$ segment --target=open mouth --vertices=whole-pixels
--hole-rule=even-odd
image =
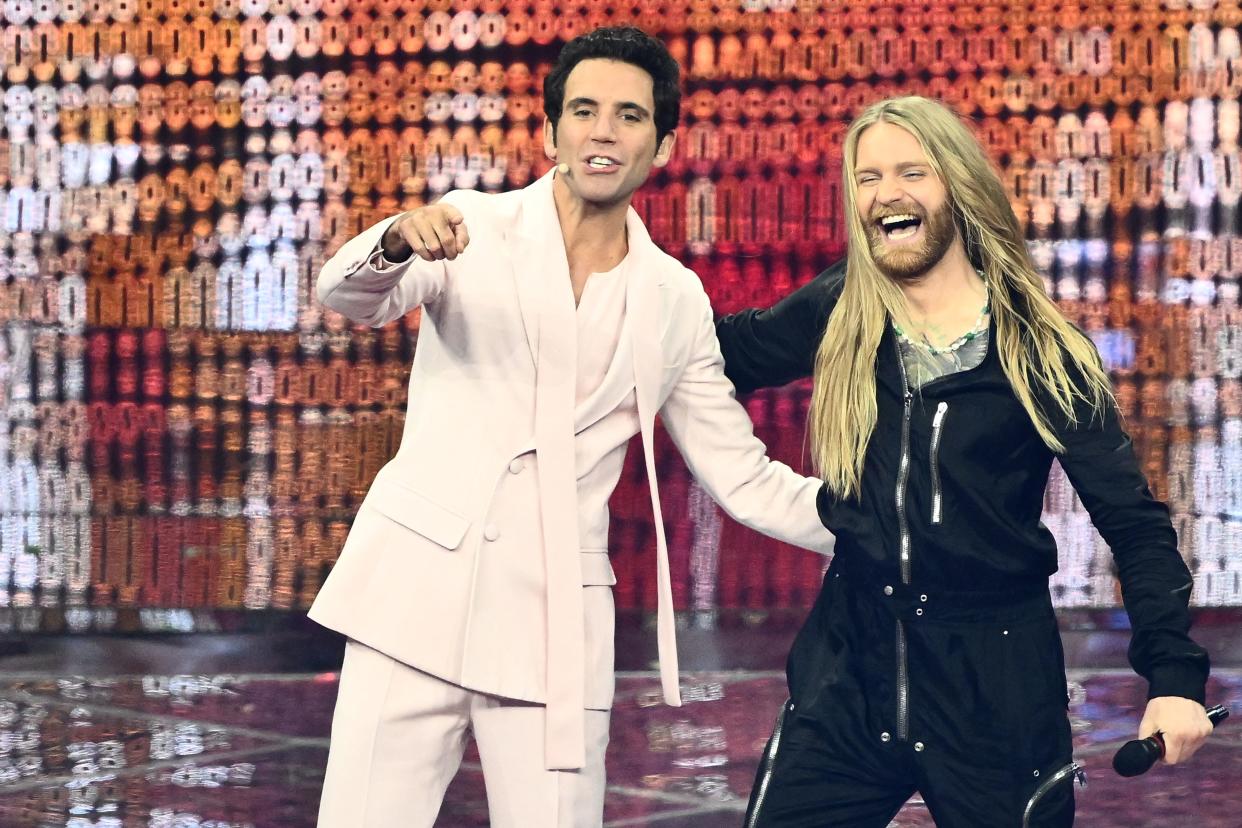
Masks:
[[[615,168],[619,165],[617,161],[611,158],[603,156],[592,156],[587,160],[587,164],[591,169],[598,170],[609,170]]]
[[[877,224],[887,239],[894,241],[900,241],[914,236],[918,231],[922,223],[922,219],[912,214],[895,214],[882,217],[878,219]]]

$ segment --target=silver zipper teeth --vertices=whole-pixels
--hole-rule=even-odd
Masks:
[[[909,736],[909,684],[907,654],[907,642],[903,623],[899,620],[896,627],[897,641],[897,713],[898,717],[897,728],[897,738],[901,741],[907,741]]]
[[[911,578],[911,545],[905,498],[910,466],[910,425],[913,395],[910,389],[899,345],[895,343],[904,393],[901,457],[895,496],[900,538],[900,566],[902,583],[908,585]],[[902,741],[908,740],[909,718],[909,685],[906,638],[903,623],[900,619],[896,621],[897,629],[897,738]]]
[[[766,768],[759,784],[759,790],[756,796],[755,807],[743,828],[753,828],[759,816],[773,771],[776,755],[779,745],[785,717],[788,711],[788,704],[782,708],[777,719],[770,747],[765,758]]]
[[[931,523],[935,525],[941,524],[942,514],[942,496],[940,478],[938,466],[938,453],[942,431],[942,426],[948,410],[948,403],[941,401],[938,406],[933,422],[930,452],[930,464],[932,484],[932,500]]]

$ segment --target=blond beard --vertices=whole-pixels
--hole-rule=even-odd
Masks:
[[[899,248],[887,250],[883,232],[875,227],[874,223],[868,225],[868,239],[873,257],[880,271],[892,280],[900,283],[916,280],[925,274],[943,258],[954,240],[955,228],[951,206],[946,202],[942,207],[924,219],[926,234],[923,244],[914,249]]]

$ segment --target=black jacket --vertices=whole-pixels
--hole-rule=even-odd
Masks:
[[[1058,569],[1054,537],[1040,521],[1043,498],[1054,454],[1045,446],[1011,388],[993,345],[979,367],[930,382],[911,395],[908,431],[909,463],[902,510],[897,495],[903,447],[906,389],[897,340],[889,326],[880,344],[876,362],[878,421],[867,450],[859,497],[842,500],[822,488],[817,506],[825,526],[836,535],[836,559],[877,579],[900,580],[900,544],[903,524],[910,543],[908,582],[919,587],[955,592],[1031,592]],[[1176,537],[1165,505],[1154,499],[1138,466],[1130,441],[1111,406],[1102,419],[1084,411],[1076,427],[1056,416],[1060,409],[1046,405],[1066,452],[1057,457],[1095,525],[1113,552],[1133,633],[1128,655],[1135,670],[1150,681],[1149,696],[1182,696],[1202,702],[1208,669],[1207,653],[1188,637],[1191,577],[1176,548]],[[844,262],[839,262],[769,310],[746,310],[719,320],[717,330],[729,377],[740,392],[782,384],[811,375],[818,344],[844,283]]]

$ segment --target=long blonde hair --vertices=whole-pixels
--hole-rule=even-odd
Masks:
[[[875,367],[879,344],[889,317],[901,318],[905,304],[900,288],[877,267],[857,204],[857,185],[853,172],[860,134],[881,120],[905,128],[918,140],[930,164],[946,188],[957,227],[971,262],[981,271],[989,291],[999,357],[1010,384],[1044,443],[1055,453],[1065,451],[1036,398],[1042,391],[1068,421],[1077,424],[1075,402],[1087,401],[1098,414],[1111,399],[1111,383],[1090,340],[1067,321],[1047,295],[1043,280],[1035,270],[1003,185],[977,140],[961,120],[942,104],[915,96],[888,99],[869,106],[850,126],[844,144],[844,185],[848,239],[848,260],[842,293],[830,318],[816,356],[809,430],[814,465],[830,490],[840,498],[858,495],[867,447],[877,421]],[[1081,375],[1085,382],[1075,383],[1071,374]]]

